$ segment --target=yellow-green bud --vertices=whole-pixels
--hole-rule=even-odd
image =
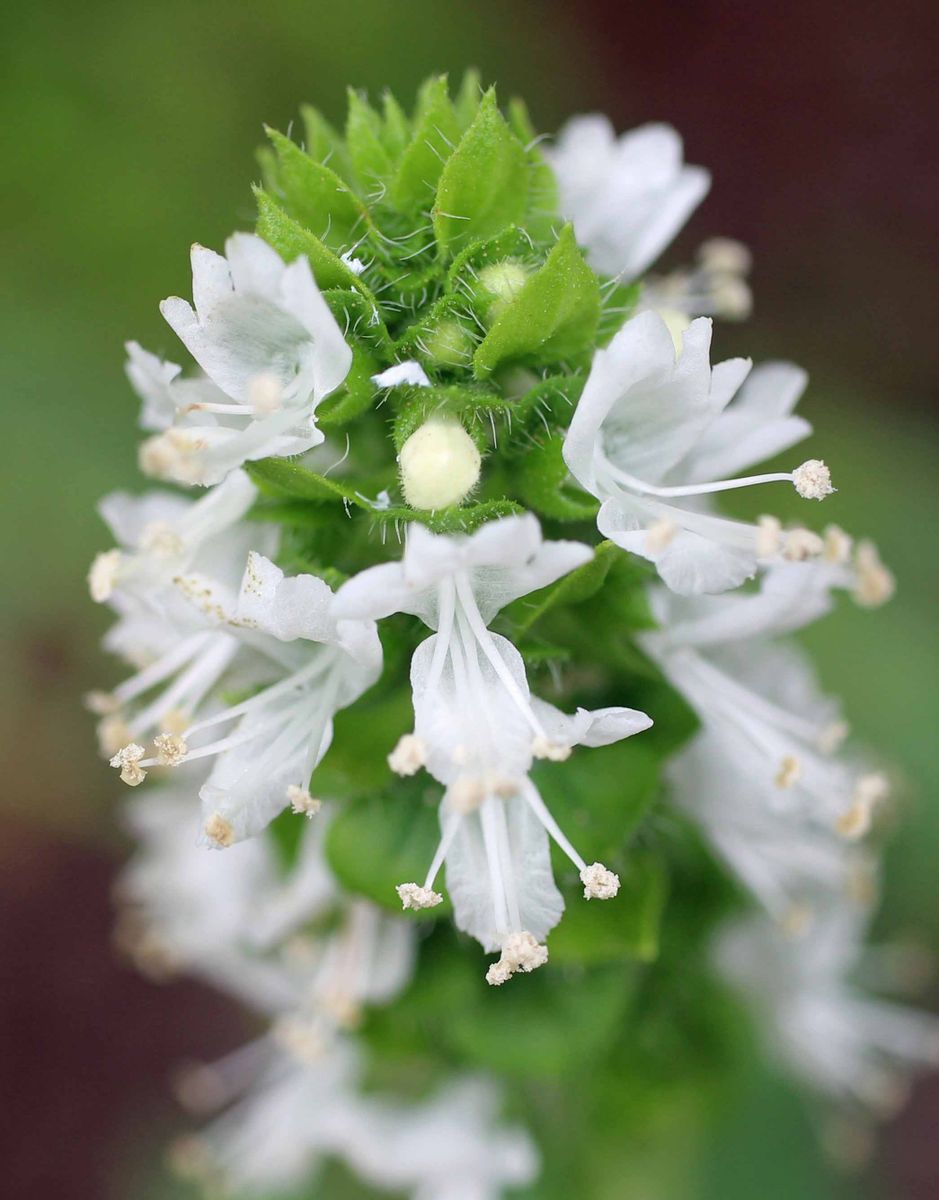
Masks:
[[[409,436],[402,448],[398,460],[405,499],[412,508],[427,510],[435,510],[459,503],[477,483],[480,475],[481,459],[477,447],[462,425],[454,418],[441,416],[430,418]]]
[[[493,323],[516,297],[528,278],[528,270],[520,263],[508,259],[484,268],[479,274],[480,287],[493,298],[486,310],[485,318],[489,324]]]
[[[430,332],[425,334],[422,340],[422,346],[426,357],[436,363],[444,366],[465,367],[472,361],[474,342],[468,331],[457,320],[444,320]]]

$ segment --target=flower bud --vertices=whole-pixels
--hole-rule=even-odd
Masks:
[[[441,366],[466,367],[472,360],[474,342],[469,332],[456,320],[445,320],[424,336],[422,346],[426,357]]]
[[[481,460],[477,447],[461,424],[453,418],[436,416],[430,418],[409,437],[402,448],[398,459],[405,498],[410,506],[418,509],[435,510],[459,503],[471,490],[479,479]]]
[[[485,268],[479,272],[479,280],[484,300],[491,298],[485,309],[485,319],[490,326],[517,296],[528,278],[528,271],[522,264],[508,259]]]

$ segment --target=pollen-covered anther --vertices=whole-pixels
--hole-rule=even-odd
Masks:
[[[531,749],[535,758],[558,762],[565,761],[570,757],[572,750],[570,745],[553,742],[543,735],[538,735],[533,740]]]
[[[182,539],[166,521],[152,521],[146,525],[140,535],[139,544],[141,550],[159,557],[166,558],[176,557],[182,553],[184,546]]]
[[[830,523],[824,530],[823,535],[824,547],[823,556],[826,561],[835,565],[843,565],[849,562],[854,540],[838,526]]]
[[[234,829],[230,822],[219,813],[215,811],[204,824],[203,831],[209,842],[217,848],[226,848],[231,846],[235,839]]]
[[[414,734],[405,734],[399,740],[387,759],[388,765],[393,772],[401,776],[412,776],[426,764],[426,747],[422,740]]]
[[[735,239],[723,237],[715,237],[706,240],[699,248],[697,258],[703,268],[716,274],[740,276],[747,275],[752,267],[752,255],[747,246]]]
[[[858,544],[855,554],[854,564],[856,575],[853,596],[857,604],[863,607],[878,607],[890,600],[895,591],[895,579],[891,571],[883,564],[876,546],[871,540],[865,540]]]
[[[802,562],[821,556],[824,550],[824,543],[822,538],[812,531],[799,527],[787,531],[784,536],[783,557],[789,561]]]
[[[618,875],[611,871],[598,861],[583,868],[580,872],[580,879],[584,886],[584,898],[588,900],[594,898],[604,900],[610,899],[616,896],[620,887],[620,880]]]
[[[428,887],[423,887],[413,882],[408,882],[396,886],[396,891],[402,903],[403,909],[420,910],[435,907],[441,903],[443,899],[441,894]]]
[[[836,489],[832,486],[830,470],[822,460],[811,459],[802,464],[792,472],[792,480],[798,494],[805,499],[821,500],[833,493]]]
[[[293,813],[311,818],[321,810],[323,801],[312,796],[308,789],[292,784],[286,788],[286,797]]]
[[[279,410],[283,403],[283,390],[281,382],[278,376],[272,372],[259,372],[248,381],[247,394],[248,401],[257,416],[269,415]]]
[[[548,948],[539,942],[528,930],[508,935],[504,942],[500,959],[490,965],[486,975],[487,982],[493,986],[500,986],[517,972],[530,972],[545,964],[548,960]]]
[[[832,722],[820,731],[816,740],[816,746],[823,754],[833,754],[842,746],[851,731],[848,723],[842,720],[837,720]]]
[[[645,544],[647,552],[658,553],[662,551],[672,542],[679,530],[678,524],[668,518],[660,518],[651,524],[646,533]]]
[[[756,553],[759,558],[766,558],[773,557],[780,552],[782,545],[782,523],[777,517],[770,515],[764,515],[758,518],[756,536]]]
[[[160,765],[177,767],[185,758],[188,753],[188,746],[184,739],[178,734],[166,733],[161,733],[154,738],[154,745]]]
[[[105,716],[112,715],[117,712],[120,706],[119,702],[113,694],[102,690],[94,690],[85,694],[83,699],[85,707],[89,712],[99,716]]]
[[[785,790],[792,787],[802,778],[802,765],[799,759],[792,755],[785,755],[782,760],[773,781],[778,788]]]
[[[122,560],[121,552],[116,549],[97,554],[92,563],[87,577],[91,598],[98,603],[106,602],[112,595],[117,583]]]
[[[121,780],[126,784],[133,787],[137,786],[145,780],[147,773],[139,764],[144,757],[146,752],[144,747],[132,741],[117,751],[109,761],[112,767],[119,770]]]

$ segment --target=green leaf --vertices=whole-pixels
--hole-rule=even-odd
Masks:
[[[396,99],[390,91],[386,91],[383,96],[383,120],[382,141],[392,161],[397,161],[410,141],[411,135],[411,129],[407,117]]]
[[[364,205],[333,170],[312,158],[281,133],[269,128],[267,132],[277,155],[277,179],[284,208],[290,216],[311,230],[321,241],[340,249],[347,249],[361,237],[370,221]]]
[[[659,854],[649,851],[630,852],[627,866],[619,871],[621,885],[618,895],[609,901],[583,900],[582,889],[572,890],[563,920],[551,936],[550,947],[551,961],[557,963],[580,963],[588,965],[621,961],[626,957],[649,963],[657,957],[659,949],[659,932],[667,895],[667,875],[664,861]]]
[[[464,74],[454,104],[455,114],[461,131],[469,127],[477,114],[483,93],[480,74],[475,68],[468,68]]]
[[[362,96],[352,89],[348,90],[348,112],[346,126],[346,142],[353,169],[363,189],[369,193],[374,192],[378,184],[392,175],[393,165],[384,141],[383,121]]]
[[[413,136],[402,155],[390,191],[391,201],[401,210],[417,210],[431,203],[445,162],[450,157],[461,135],[453,107],[449,98],[446,77],[436,77],[427,81],[420,89],[415,116]]]
[[[318,426],[325,430],[339,427],[353,420],[371,407],[377,395],[377,391],[371,377],[378,369],[378,361],[360,341],[352,341],[353,358],[352,365],[341,389],[329,396],[317,407],[316,418]]]
[[[287,214],[277,201],[263,189],[255,187],[254,193],[258,209],[257,233],[289,263],[303,254],[309,261],[316,281],[321,290],[337,287],[355,289],[362,289],[360,281],[339,257],[311,232]]]
[[[329,864],[343,888],[365,896],[387,909],[401,913],[401,904],[394,887],[402,882],[423,881],[440,839],[437,808],[439,789],[403,785],[400,781],[393,790],[369,796],[346,805],[330,824],[326,842],[326,854]],[[445,909],[443,905],[412,915],[417,919],[438,917]]]
[[[645,818],[660,793],[661,748],[649,740],[649,733],[643,733],[609,746],[577,749],[564,764],[535,764],[533,777],[546,803],[560,825],[574,840],[587,862],[599,860],[615,870],[624,865],[623,850]]]
[[[470,242],[492,236],[508,226],[520,223],[525,213],[528,191],[528,166],[524,148],[509,128],[497,107],[494,91],[490,90],[482,99],[475,117],[440,175],[433,212],[434,231],[441,253],[454,254]]]
[[[312,471],[292,460],[281,458],[269,458],[246,463],[245,468],[253,480],[265,495],[284,498],[318,502],[342,500],[360,507],[368,507],[367,502],[360,497],[354,488]]]
[[[300,111],[305,133],[304,143],[307,154],[318,162],[329,166],[347,182],[351,182],[351,166],[342,136],[334,128],[315,108],[309,105],[301,105]]]
[[[587,265],[576,243],[572,227],[566,225],[542,268],[528,278],[515,296],[509,300],[476,351],[474,361],[477,377],[486,378],[499,366],[508,362],[556,363],[585,354],[592,349],[600,313],[600,281]]]
[[[562,434],[552,434],[533,445],[513,465],[513,483],[519,495],[526,504],[543,515],[564,521],[594,520],[598,509],[598,502],[570,482],[568,468],[562,457],[563,438]]]
[[[528,209],[524,225],[532,237],[539,241],[553,241],[561,224],[559,194],[556,176],[539,151],[537,134],[532,124],[524,101],[515,97],[510,103],[508,110],[509,124],[525,148],[530,168]]]

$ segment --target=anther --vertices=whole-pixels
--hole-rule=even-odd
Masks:
[[[311,818],[321,810],[323,801],[312,796],[308,789],[292,784],[287,787],[286,794],[287,799],[293,813]]]
[[[620,887],[620,880],[618,875],[608,869],[602,863],[596,862],[583,868],[580,872],[580,878],[584,886],[584,898],[588,900],[594,898],[605,900],[616,896]]]
[[[388,765],[393,772],[401,776],[412,776],[426,764],[426,748],[422,740],[414,734],[405,734],[399,740],[395,747],[387,758]]]
[[[427,887],[423,887],[413,882],[397,885],[396,890],[404,909],[419,910],[430,908],[439,905],[443,899],[442,895]]]
[[[120,778],[126,784],[133,787],[137,786],[145,780],[147,773],[139,764],[146,753],[144,747],[132,741],[117,751],[109,761],[111,767],[120,770]]]
[[[805,499],[821,500],[835,491],[831,483],[831,477],[829,469],[823,461],[813,459],[805,462],[792,472],[792,480],[798,494]]]
[[[205,823],[203,831],[209,842],[217,848],[226,848],[231,846],[235,839],[234,829],[230,822],[223,817],[219,812],[214,812]]]

